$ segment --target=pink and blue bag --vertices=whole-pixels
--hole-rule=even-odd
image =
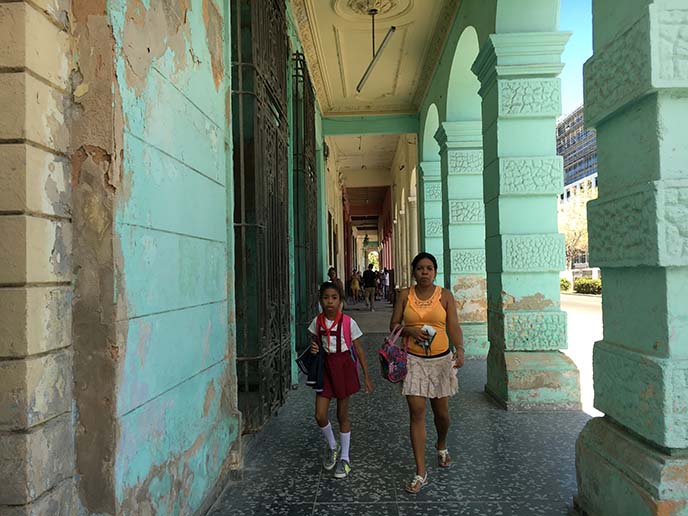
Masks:
[[[393,383],[397,383],[405,379],[407,372],[407,350],[398,346],[397,342],[403,330],[403,326],[397,325],[391,333],[386,338],[381,348],[378,352],[381,368],[382,377],[387,380]]]

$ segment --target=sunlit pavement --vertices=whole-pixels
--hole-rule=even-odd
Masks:
[[[568,349],[564,351],[576,364],[580,372],[581,393],[582,409],[591,416],[601,416],[602,413],[593,408],[594,393],[593,388],[592,361],[593,346],[595,342],[602,339],[603,327],[601,296],[590,296],[561,294],[561,308],[568,313]]]

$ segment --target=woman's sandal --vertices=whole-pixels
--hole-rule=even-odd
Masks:
[[[427,478],[427,471],[424,477],[420,477],[422,476],[416,474],[411,482],[405,485],[405,490],[409,493],[416,494],[428,483]]]
[[[442,449],[444,450],[438,450],[438,465],[443,468],[449,468],[452,462],[451,457],[447,449]]]

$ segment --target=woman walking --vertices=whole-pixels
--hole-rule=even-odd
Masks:
[[[360,279],[358,273],[356,269],[354,269],[351,281],[351,287],[353,302],[356,305],[359,299],[360,283]]]
[[[410,432],[416,467],[415,477],[405,486],[406,491],[416,494],[428,483],[425,461],[426,430],[425,419],[427,400],[430,399],[437,435],[436,446],[438,465],[445,468],[450,466],[451,460],[446,442],[450,421],[448,410],[448,399],[458,391],[456,369],[462,367],[464,362],[463,335],[459,324],[454,298],[450,291],[434,285],[437,269],[437,261],[433,255],[424,252],[417,255],[412,262],[412,270],[416,285],[400,292],[396,301],[390,325],[390,331],[403,321],[404,327],[402,334],[408,350],[407,375],[404,381],[402,393],[406,396],[410,415]],[[450,339],[455,349],[453,355],[450,349]]]

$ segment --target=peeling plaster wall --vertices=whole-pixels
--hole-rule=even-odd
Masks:
[[[76,278],[74,316],[76,406],[78,411],[76,446],[79,500],[82,514],[163,515],[191,515],[205,506],[228,468],[237,465],[240,419],[237,407],[234,331],[233,277],[227,255],[233,255],[231,186],[227,157],[231,150],[227,42],[228,20],[225,6],[212,0],[145,1],[72,0],[72,26],[78,67],[72,77],[75,104],[70,147],[74,201]]]
[[[115,38],[115,67],[123,119],[122,180],[113,224],[121,258],[119,266],[117,334],[118,349],[116,418],[118,429],[114,474],[116,503],[120,514],[190,515],[199,508],[217,481],[240,428],[236,402],[236,376],[234,368],[234,341],[229,342],[227,212],[227,83],[225,79],[225,5],[211,0],[182,0],[152,3],[120,0],[109,4],[108,14]]]

